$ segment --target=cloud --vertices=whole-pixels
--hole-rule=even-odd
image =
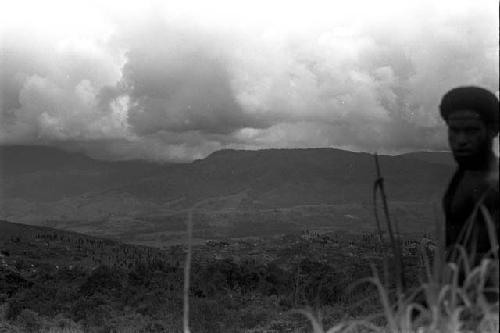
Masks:
[[[0,143],[40,143],[84,150],[100,158],[142,158],[164,160],[189,160],[202,157],[217,149],[228,148],[313,147],[340,147],[363,151],[401,152],[411,150],[446,150],[445,129],[437,111],[440,97],[453,86],[477,84],[498,92],[498,22],[496,16],[497,3],[460,1],[445,5],[424,1],[406,6],[394,5],[391,11],[384,12],[382,7],[360,12],[354,7],[336,11],[332,19],[323,12],[316,23],[301,21],[305,13],[318,15],[324,11],[311,5],[305,12],[299,7],[293,16],[268,14],[254,24],[229,8],[226,20],[218,18],[212,7],[193,11],[186,7],[160,7],[142,8],[132,19],[123,12],[102,15],[93,13],[98,30],[89,35],[82,34],[83,28],[73,35],[63,34],[57,29],[50,35],[38,34],[29,27],[7,30],[2,47],[2,71]],[[203,20],[203,10],[210,12]]]
[[[247,126],[262,126],[263,124],[244,112],[234,96],[230,81],[230,74],[226,68],[227,56],[219,53],[218,37],[207,35],[202,38],[195,32],[170,26],[160,21],[155,24],[151,23],[139,31],[139,35],[128,43],[127,61],[123,69],[123,75],[121,83],[122,93],[130,96],[129,123],[136,134],[141,136],[163,131],[183,132],[188,131],[199,131],[203,133],[229,134],[236,129]]]
[[[1,97],[1,108],[0,141],[8,143],[27,143],[72,140],[91,140],[106,137],[127,137],[127,97],[123,96],[115,99],[105,106],[98,102],[107,84],[114,84],[121,75],[121,68],[114,62],[113,55],[101,46],[90,42],[72,43],[62,42],[54,44],[44,40],[29,40],[33,43],[21,43],[23,36],[14,35],[3,43],[2,64],[5,69],[2,75],[4,88]]]

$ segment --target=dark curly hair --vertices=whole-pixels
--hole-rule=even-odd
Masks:
[[[477,112],[478,114],[485,123],[497,133],[499,130],[499,100],[493,93],[486,89],[480,87],[470,86],[465,87],[459,87],[452,89],[445,94],[441,100],[440,109],[441,116],[446,121],[449,115],[455,111],[460,110],[469,110]]]

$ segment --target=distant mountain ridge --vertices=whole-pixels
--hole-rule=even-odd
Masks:
[[[452,152],[413,152],[400,155],[412,159],[417,159],[423,161],[431,163],[442,164],[450,166],[455,166],[455,162],[451,153]]]
[[[0,199],[17,198],[38,202],[50,202],[71,196],[93,191],[98,191],[125,184],[142,178],[146,175],[154,174],[162,169],[162,165],[137,160],[116,162],[92,159],[82,153],[68,152],[57,148],[42,146],[0,146],[0,185],[4,192],[0,194]]]
[[[111,216],[136,216],[169,213],[185,209],[197,202],[212,198],[203,208],[210,210],[230,209],[236,210],[284,208],[302,205],[358,203],[370,203],[372,184],[376,177],[373,157],[367,153],[360,153],[328,148],[306,149],[271,149],[251,151],[239,150],[223,150],[215,152],[203,159],[191,163],[163,164],[140,161],[105,161],[92,159],[80,153],[69,153],[56,148],[20,146],[2,146],[0,150],[0,218],[37,224],[37,221],[54,219],[97,220]],[[423,201],[438,200],[454,168],[447,161],[450,153],[411,153],[395,156],[379,155],[382,172],[390,199],[396,201]]]

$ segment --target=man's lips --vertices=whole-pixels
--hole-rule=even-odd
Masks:
[[[473,153],[469,150],[458,150],[454,151],[454,154],[458,156],[467,156],[472,154]]]

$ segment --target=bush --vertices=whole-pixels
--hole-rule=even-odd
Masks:
[[[17,316],[16,321],[20,327],[21,327],[27,332],[36,332],[40,331],[44,324],[43,319],[39,317],[39,315],[35,312],[29,309],[25,309],[20,312],[21,313]]]
[[[58,314],[53,320],[53,325],[54,325],[56,329],[63,330],[78,332],[82,330],[81,326],[76,323],[71,319],[68,318],[61,314]]]
[[[21,329],[16,326],[6,322],[0,320],[0,333],[22,333]]]
[[[88,277],[86,281],[82,284],[80,288],[80,292],[85,295],[92,295],[98,293],[109,295],[110,294],[114,294],[122,290],[123,286],[121,275],[117,270],[114,270],[106,266],[100,266],[92,272]]]
[[[223,332],[223,321],[227,318],[224,309],[217,300],[213,300],[194,298],[191,303],[191,327],[193,332],[204,332],[208,333],[215,332]]]
[[[338,281],[337,274],[333,267],[326,264],[311,261],[308,259],[304,259],[298,264],[296,272],[298,280],[298,286],[299,290],[296,292],[302,297],[302,301],[309,305],[316,304],[316,305],[333,304],[337,299],[340,292],[337,285]]]

